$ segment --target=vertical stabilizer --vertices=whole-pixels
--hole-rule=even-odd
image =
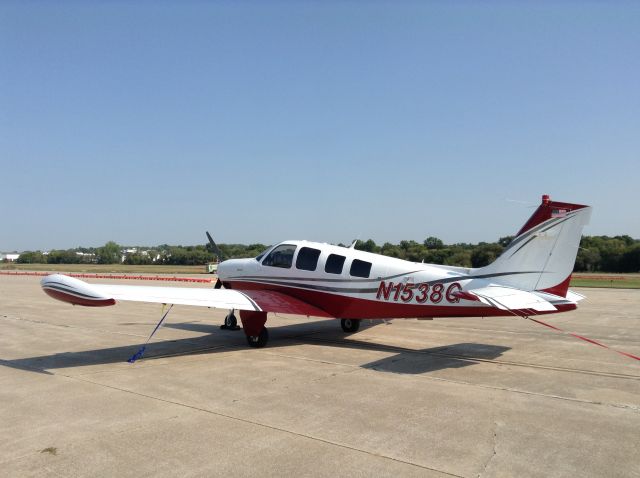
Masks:
[[[479,270],[480,274],[489,274],[493,276],[496,283],[531,291],[535,290],[544,291],[566,297],[571,274],[575,263],[583,228],[589,221],[592,208],[584,205],[552,201],[549,196],[543,195],[542,202],[509,245],[493,263]]]

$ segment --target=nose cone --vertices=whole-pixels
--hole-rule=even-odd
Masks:
[[[219,279],[224,281],[231,278],[238,277],[251,273],[254,269],[254,263],[256,263],[255,259],[231,259],[223,262],[218,265],[218,269],[217,271]]]
[[[229,260],[221,262],[222,263],[218,264],[217,273],[218,277],[220,280],[224,280],[228,278],[229,276],[229,270],[230,272],[229,264],[227,264],[231,261]]]

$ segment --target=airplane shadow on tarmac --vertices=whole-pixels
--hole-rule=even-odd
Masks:
[[[394,355],[360,365],[363,368],[384,372],[407,374],[423,374],[443,369],[458,368],[497,358],[511,348],[507,347],[476,343],[460,343],[424,349],[412,349],[357,339],[358,334],[346,335],[333,325],[334,321],[323,321],[274,327],[270,327],[270,341],[265,350],[274,350],[294,345],[307,344],[345,349],[355,349],[394,353]],[[148,344],[143,360],[151,360],[175,356],[191,356],[221,352],[228,352],[232,349],[248,349],[243,331],[222,331],[217,324],[194,322],[165,324],[163,327],[208,334],[196,337],[180,339],[155,341]],[[52,374],[49,370],[120,363],[124,363],[139,350],[142,343],[138,344],[76,352],[64,352],[47,355],[8,360],[0,358],[0,365],[37,373]],[[369,327],[364,325],[361,330]]]

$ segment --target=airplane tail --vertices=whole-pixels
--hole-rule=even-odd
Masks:
[[[542,195],[542,202],[501,255],[491,264],[476,271],[502,285],[532,291],[536,290],[566,297],[581,238],[583,227],[588,224],[593,209],[589,206],[553,201],[546,195]]]

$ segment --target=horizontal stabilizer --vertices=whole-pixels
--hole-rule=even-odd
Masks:
[[[482,288],[469,290],[467,292],[477,297],[483,303],[497,308],[503,310],[521,310],[530,309],[541,312],[552,311],[557,310],[555,306],[533,293],[514,288],[499,286],[490,286]]]
[[[584,295],[575,292],[570,290],[567,291],[566,299],[572,302],[577,302],[586,298]]]

